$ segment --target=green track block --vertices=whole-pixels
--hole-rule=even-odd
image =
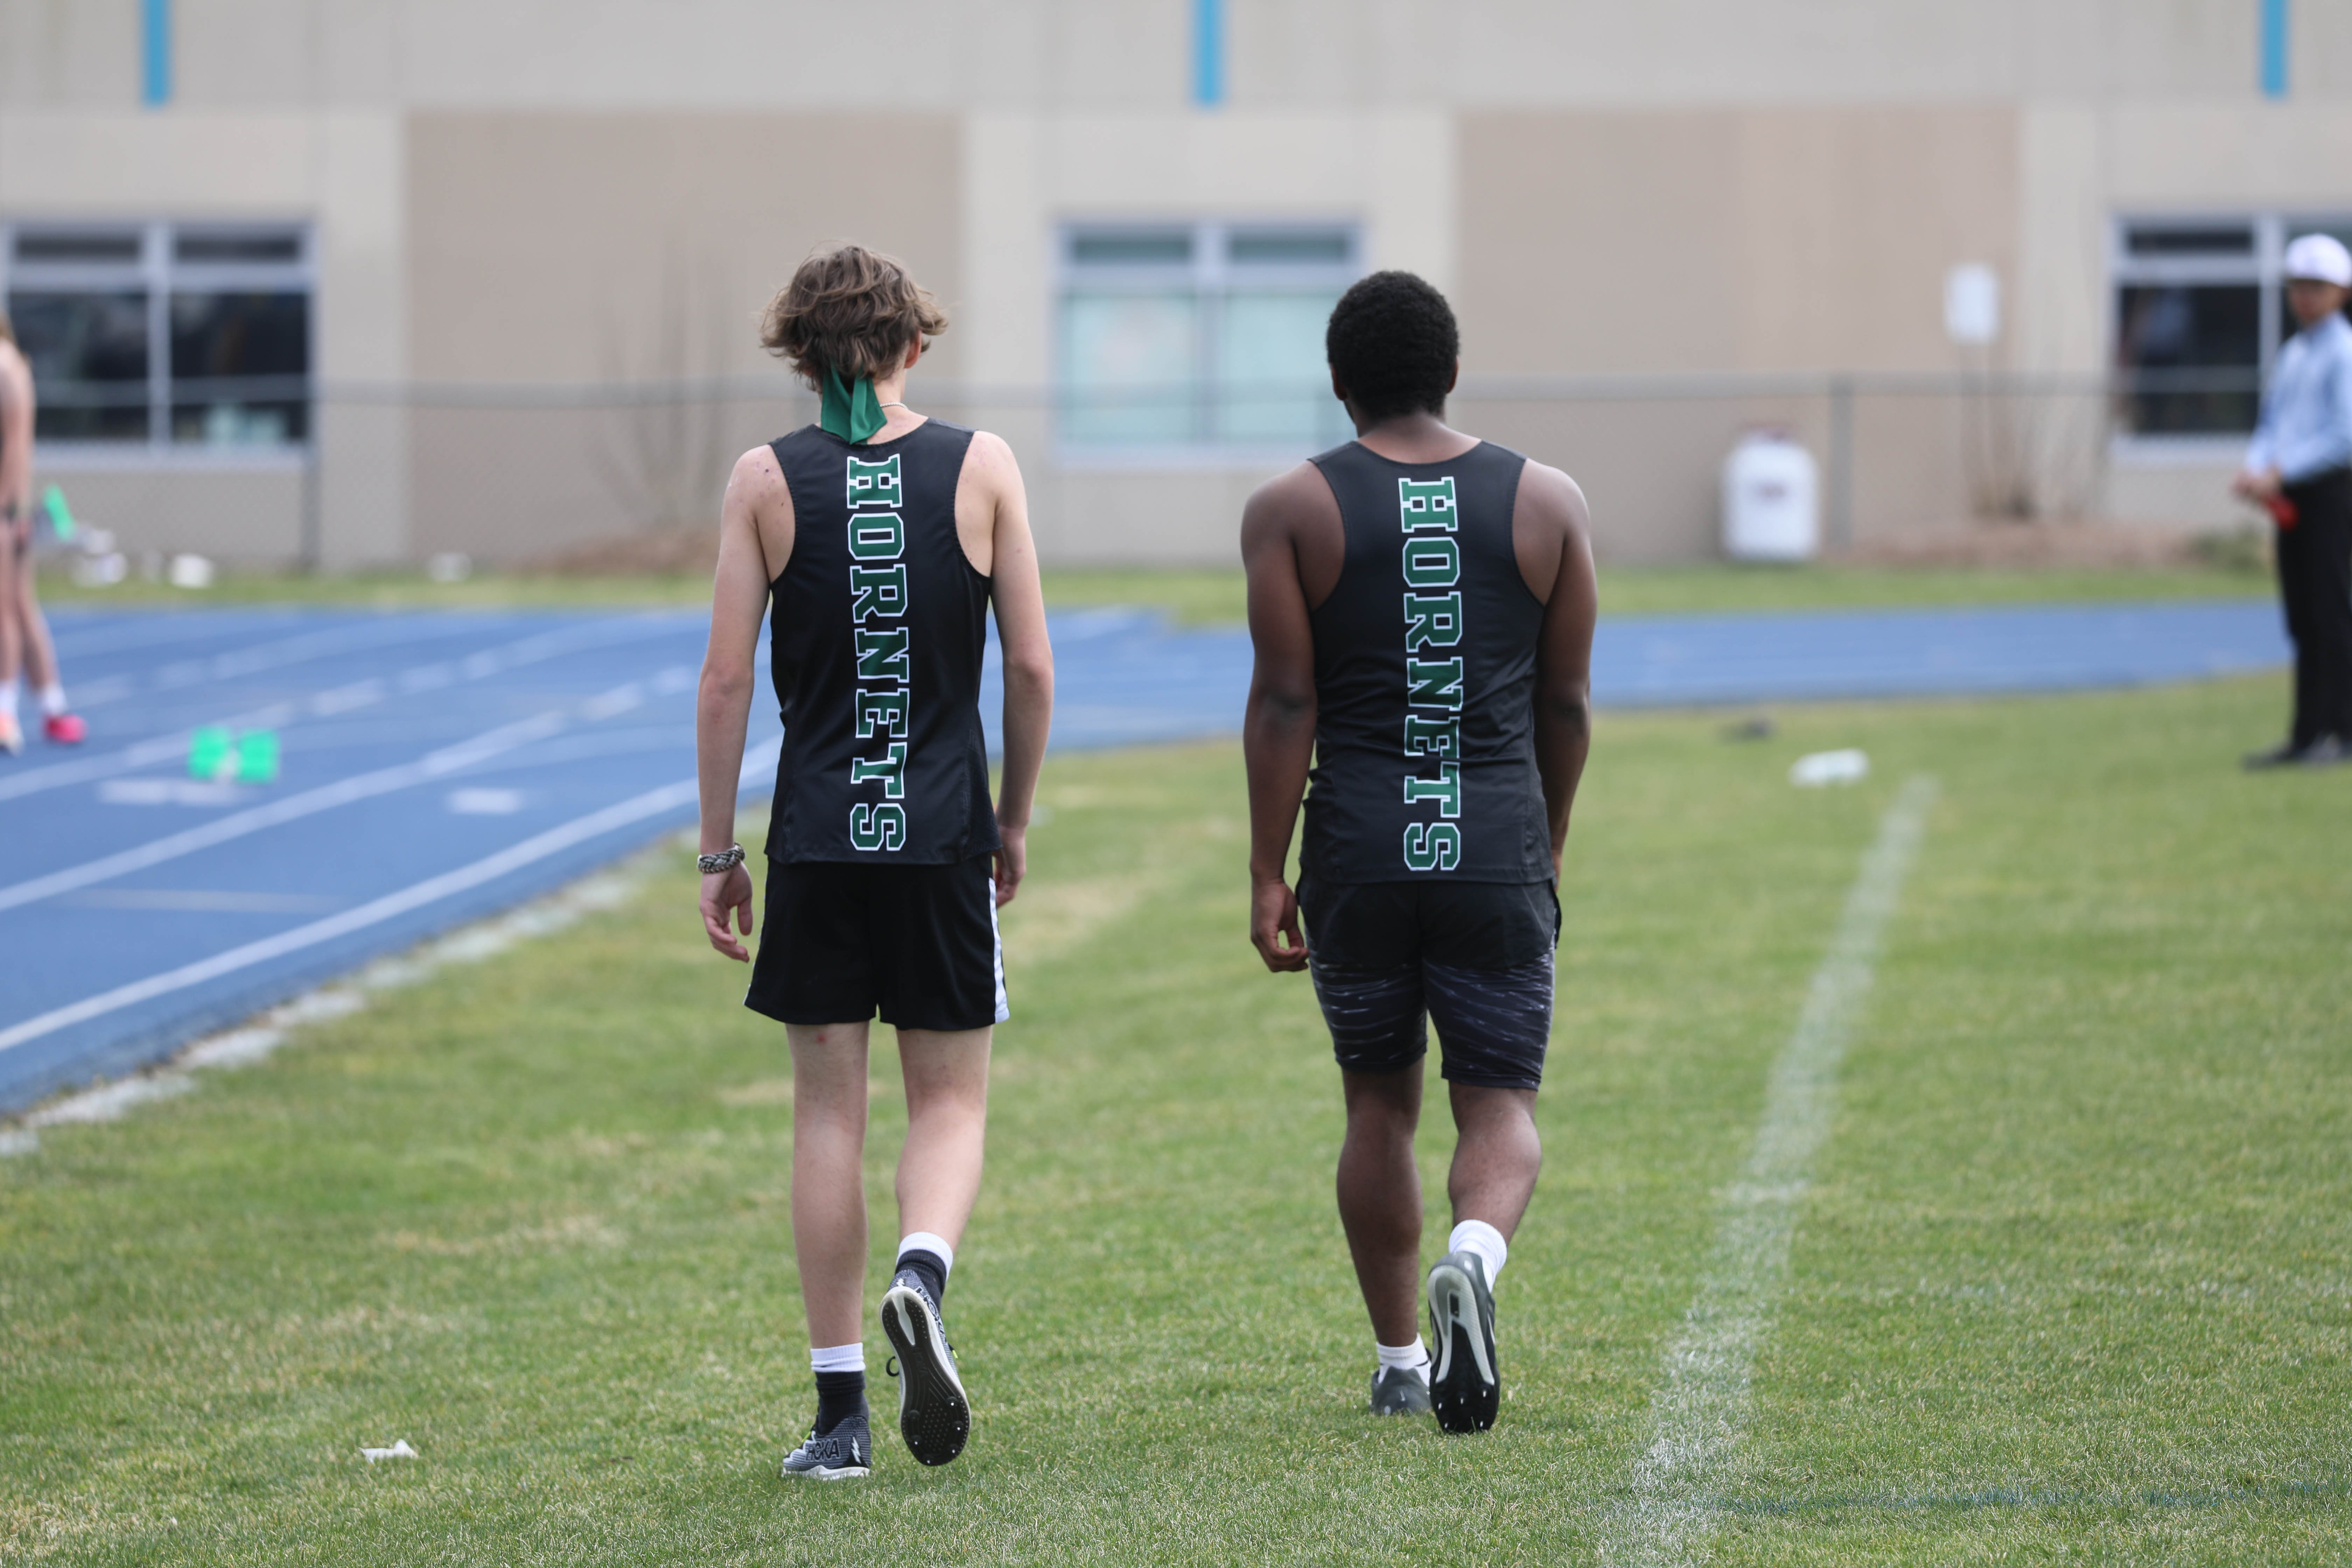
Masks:
[[[60,487],[53,483],[47,487],[42,498],[41,506],[47,519],[54,539],[60,542],[69,542],[74,537],[77,526]]]
[[[217,726],[205,726],[194,731],[191,740],[187,770],[191,777],[205,780],[220,780],[233,775],[237,769],[236,748],[228,729]]]
[[[237,782],[247,784],[269,784],[277,779],[279,764],[279,741],[274,731],[249,731],[238,736],[235,776]]]

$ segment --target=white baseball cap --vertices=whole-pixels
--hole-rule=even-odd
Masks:
[[[2323,234],[2306,234],[2293,240],[2285,249],[2284,272],[2287,279],[2316,280],[2352,289],[2352,252],[2335,237]]]

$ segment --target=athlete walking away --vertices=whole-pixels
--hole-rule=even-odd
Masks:
[[[1448,427],[1441,416],[1459,370],[1457,324],[1443,295],[1416,276],[1390,270],[1367,277],[1344,294],[1328,321],[1326,355],[1359,437],[1267,483],[1247,502],[1242,533],[1255,664],[1244,730],[1252,816],[1253,941],[1271,971],[1310,970],[1341,1071],[1348,1122],[1338,1170],[1338,1203],[1378,1347],[1370,1406],[1376,1415],[1433,1411],[1449,1433],[1490,1428],[1500,1401],[1493,1290],[1541,1166],[1533,1108],[1549,1038],[1559,916],[1554,885],[1588,742],[1588,665],[1597,603],[1584,498],[1567,475]],[[1422,1101],[1426,1016],[1435,1018],[1458,1139],[1448,1184],[1454,1226],[1426,1282],[1435,1366],[1413,1328],[1423,1205],[1412,1146]],[[1285,863],[1304,794],[1306,826],[1297,895],[1285,883]]]
[[[0,753],[20,753],[25,743],[18,711],[23,670],[30,675],[42,709],[44,733],[50,742],[76,744],[86,737],[85,722],[67,708],[53,639],[37,600],[33,553],[32,464],[35,405],[33,379],[5,311],[0,311]]]
[[[860,1328],[868,1234],[863,1187],[869,1019],[878,1015],[897,1031],[909,1121],[896,1183],[902,1238],[879,1315],[898,1363],[901,1436],[919,1461],[944,1465],[963,1450],[971,1416],[940,1314],[950,1268],[981,1179],[991,1030],[1008,1015],[994,910],[1015,896],[1052,702],[1053,669],[1021,476],[1002,439],[916,414],[902,401],[906,377],[947,318],[898,261],[852,244],[811,256],[768,308],[761,340],[822,394],[821,421],[742,456],[724,497],[712,630],[698,700],[702,918],[712,946],[744,963],[753,887],[732,832],[760,622],[772,605],[772,677],[786,728],[767,844],[768,912],[745,1005],[785,1024],[793,1066],[793,1225],[819,1405],[810,1435],[782,1463],[784,1477],[866,1477],[873,1462]],[[985,617],[992,602],[1003,651],[1003,770],[994,810],[979,703]]]

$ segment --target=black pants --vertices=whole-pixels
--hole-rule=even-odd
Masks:
[[[2294,526],[2277,531],[2278,573],[2287,629],[2295,647],[2294,706],[2290,742],[2300,748],[2327,734],[2352,742],[2352,469],[2337,468],[2284,487],[2298,513]]]

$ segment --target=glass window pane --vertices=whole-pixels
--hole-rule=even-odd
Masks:
[[[2252,285],[2143,285],[2118,289],[2118,366],[2139,384],[2124,398],[2126,428],[2139,434],[2221,434],[2251,431],[2257,409],[2256,373],[2259,363],[2259,290]]]
[[[145,441],[149,435],[147,295],[143,291],[87,292],[21,290],[9,295],[9,311],[16,338],[35,377],[37,437],[43,439]]]
[[[2133,224],[2126,232],[2126,248],[2134,257],[2221,256],[2252,256],[2253,252],[2253,231],[2246,224]]]
[[[1192,257],[1192,235],[1188,231],[1098,231],[1073,234],[1070,243],[1072,262],[1087,266],[1188,266]]]
[[[175,257],[179,263],[293,263],[300,259],[299,234],[280,230],[268,231],[181,232],[175,238]]]
[[[1076,290],[1065,297],[1063,310],[1064,373],[1062,432],[1065,439],[1082,445],[1164,445],[1198,439],[1201,394],[1196,298],[1186,291],[1118,293]]]
[[[1241,230],[1231,235],[1228,244],[1228,257],[1235,264],[1345,266],[1352,257],[1349,232],[1336,229],[1302,229],[1298,230]]]
[[[1220,371],[1215,424],[1216,438],[1225,442],[1306,448],[1345,438],[1345,408],[1331,395],[1324,344],[1325,329],[1339,291],[1237,291],[1226,298],[1217,335]]]
[[[142,238],[137,230],[21,229],[16,232],[14,248],[16,260],[25,263],[90,263],[135,264],[141,259]]]
[[[272,445],[307,437],[308,299],[301,291],[174,292],[170,301],[173,440],[217,445]]]

